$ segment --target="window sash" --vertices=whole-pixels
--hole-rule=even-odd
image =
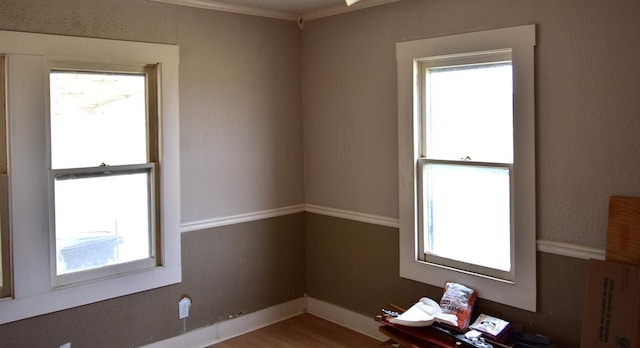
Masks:
[[[55,203],[55,180],[68,180],[114,176],[141,173],[147,173],[149,177],[148,187],[149,197],[149,214],[148,219],[150,226],[149,258],[147,258],[84,270],[71,272],[57,275],[57,256],[55,212],[55,204],[50,204],[50,249],[52,286],[58,287],[133,271],[159,266],[159,258],[157,254],[159,233],[157,208],[158,204],[157,193],[157,163],[152,163],[135,165],[112,166],[72,169],[51,170],[49,176],[52,197],[50,202]]]
[[[421,139],[424,156],[433,159],[451,160],[464,159],[485,162],[513,163],[513,100],[512,85],[513,81],[511,60],[492,61],[488,62],[458,65],[449,65],[434,67],[424,63],[422,93],[424,107],[422,114],[424,131]],[[502,54],[497,58],[503,58]]]
[[[159,105],[159,91],[161,87],[159,83],[160,68],[159,64],[139,65],[113,64],[50,60],[47,64],[48,77],[53,71],[83,72],[88,73],[94,72],[98,73],[131,74],[144,74],[146,82],[145,95],[146,105],[146,126],[147,162],[158,162],[160,157],[160,141],[159,132],[160,128],[159,119],[160,117],[158,109]],[[50,93],[46,93],[45,97],[48,106],[46,112],[51,113],[50,100]],[[48,136],[51,137],[51,115],[48,115],[47,120]],[[52,170],[51,159],[51,145],[49,145],[48,158],[48,168]],[[50,84],[49,77],[46,81],[47,92],[50,88]]]
[[[512,49],[499,49],[501,50],[485,51],[468,53],[437,56],[420,58],[415,60],[419,72],[416,77],[416,93],[418,105],[419,119],[419,155],[422,157],[427,157],[427,133],[428,120],[426,119],[428,114],[428,105],[427,101],[428,93],[428,83],[427,78],[429,69],[462,66],[493,64],[512,62]]]
[[[117,165],[144,163],[148,161],[147,119],[146,74],[142,71],[137,73],[121,72],[66,70],[53,68],[49,72],[50,116],[50,129],[51,169],[58,169],[96,166],[102,163]]]
[[[513,164],[460,161],[432,160],[422,157],[416,162],[417,198],[417,213],[418,225],[416,230],[417,250],[417,259],[436,267],[488,277],[503,281],[510,282],[514,279],[514,227],[513,220],[514,216],[513,205]],[[472,263],[462,261],[436,255],[428,252],[425,247],[428,233],[427,224],[427,218],[424,214],[428,199],[425,196],[427,184],[424,182],[426,167],[431,164],[438,164],[459,166],[493,168],[507,170],[509,174],[509,197],[510,201],[509,218],[510,223],[509,232],[509,257],[510,271],[504,271],[496,268],[486,267]]]
[[[437,159],[428,157],[428,148],[429,102],[428,77],[429,69],[466,66],[499,64],[512,61],[512,49],[500,49],[485,51],[434,56],[416,59],[415,63],[419,72],[416,76],[415,95],[418,103],[419,123],[418,145],[419,155],[415,167],[417,199],[416,259],[437,267],[499,280],[510,282],[514,279],[514,215],[514,204],[513,195],[514,191],[513,172],[513,160],[509,163],[485,162],[462,158],[458,160]],[[426,218],[423,213],[428,200],[424,197],[426,185],[424,181],[425,167],[430,164],[442,164],[507,169],[509,173],[509,184],[510,210],[509,215],[510,227],[508,243],[510,247],[510,270],[506,271],[443,257],[428,253],[425,249],[426,231]]]

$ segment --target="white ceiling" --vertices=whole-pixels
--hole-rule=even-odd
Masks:
[[[362,0],[351,6],[347,6],[344,0],[150,0],[152,1],[168,3],[178,5],[202,8],[267,17],[290,20],[300,22],[338,14],[393,2],[401,0]]]

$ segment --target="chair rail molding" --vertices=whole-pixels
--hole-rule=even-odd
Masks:
[[[238,214],[188,222],[181,223],[181,232],[184,233],[218,227],[270,218],[304,212],[328,216],[371,224],[395,228],[399,228],[399,221],[397,218],[334,208],[312,204],[299,204],[272,209]],[[537,242],[537,251],[546,253],[586,260],[592,259],[605,260],[605,250],[569,243],[540,239]]]

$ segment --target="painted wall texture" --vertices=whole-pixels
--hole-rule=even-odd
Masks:
[[[537,24],[536,68],[537,216],[538,238],[604,249],[609,195],[640,196],[638,149],[640,145],[640,71],[636,66],[640,58],[640,3],[633,0],[485,1],[408,0],[308,22],[302,31],[292,22],[173,6],[141,0],[31,0],[1,0],[0,5],[0,30],[10,30],[175,44],[180,45],[181,181],[183,223],[306,203],[397,218],[398,200],[395,42],[531,23]],[[184,291],[195,299],[187,331],[239,314],[251,312],[298,297],[305,293],[366,315],[375,314],[387,301],[406,306],[422,296],[439,297],[439,289],[397,277],[397,230],[307,213],[188,233],[182,237],[184,283],[0,326],[0,347],[57,346],[71,340],[75,347],[133,347],[183,333],[182,323],[176,319],[176,301]],[[529,313],[482,300],[478,310],[507,316],[522,327],[553,336],[560,347],[578,347],[587,262],[538,252],[538,313]]]
[[[175,6],[141,0],[77,1],[25,1],[1,0],[0,5],[0,30],[7,30],[174,44],[180,45],[180,109],[182,222],[189,222],[303,203],[301,103],[299,42],[300,31],[296,23],[292,22]],[[134,347],[183,333],[182,321],[177,319],[177,303],[183,292],[192,296],[193,304],[185,330],[191,330],[301,297],[304,293],[303,213],[285,217],[182,234],[183,283],[176,285],[12,323],[0,326],[0,347],[57,347],[66,342],[72,342],[73,347]]]
[[[182,234],[183,272],[183,281],[179,284],[6,324],[0,326],[0,347],[6,348],[58,347],[66,342],[71,342],[73,347],[107,348],[120,347],[135,347],[158,341],[219,322],[302,297],[304,293],[304,249],[300,247],[304,242],[304,213],[271,219]],[[184,328],[182,320],[178,320],[177,303],[184,293],[191,295],[193,302]]]
[[[181,184],[182,221],[188,222],[303,203],[300,65],[300,32],[297,24],[293,22],[168,5],[141,0],[87,1],[64,0],[55,2],[3,0],[0,4],[0,30],[8,30],[174,44],[180,45]]]
[[[640,56],[640,3],[633,1],[611,3],[599,0],[550,2],[495,0],[482,1],[404,0],[396,3],[309,22],[302,33],[305,203],[392,217],[398,217],[397,134],[397,92],[395,52],[395,42],[534,23],[537,27],[537,45],[535,50],[537,218],[537,238],[599,248],[605,247],[609,196],[614,195],[639,196],[640,161],[635,159],[640,145],[640,71],[635,66]],[[420,296],[440,297],[440,289],[414,283],[398,277],[397,231],[308,213],[305,223],[307,254],[307,291],[308,295],[373,316],[381,303],[393,302],[409,307]],[[579,347],[587,262],[538,252],[538,312],[532,313],[481,300],[476,310],[503,315],[527,330],[550,335],[560,347]],[[340,290],[328,284],[341,284]]]
[[[310,296],[372,317],[379,313],[381,306],[392,303],[407,309],[423,296],[438,300],[442,297],[442,289],[399,277],[398,229],[307,213],[305,217],[306,273],[306,292]],[[537,309],[535,313],[480,299],[474,307],[474,314],[483,313],[509,319],[518,330],[546,335],[553,338],[553,342],[559,347],[579,347],[588,261],[548,254],[538,253],[537,264],[538,272]]]
[[[395,51],[396,42],[526,24],[537,24],[537,44],[535,50],[537,205],[538,238],[598,248],[605,247],[608,204],[610,195],[639,196],[640,161],[636,160],[640,141],[640,99],[636,97],[640,89],[640,71],[636,67],[640,54],[640,2],[629,0],[612,3],[601,0],[526,1],[492,0],[480,1],[404,0],[396,3],[308,22],[302,33],[305,188],[306,203],[392,217],[398,217],[397,152],[397,103]]]

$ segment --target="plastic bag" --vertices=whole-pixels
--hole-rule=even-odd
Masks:
[[[440,302],[440,307],[442,308],[442,312],[456,315],[458,319],[457,327],[463,330],[467,329],[470,323],[472,311],[475,301],[477,295],[476,291],[461,284],[450,282],[446,282],[444,289],[444,293]]]

